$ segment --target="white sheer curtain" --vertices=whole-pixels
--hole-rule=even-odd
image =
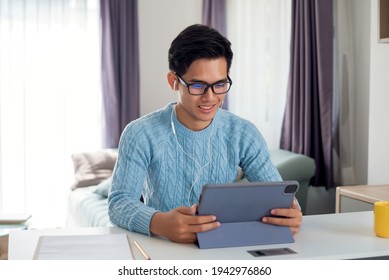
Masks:
[[[70,156],[73,152],[92,150],[101,147],[101,106],[99,0],[37,0],[33,1],[9,0],[0,0],[0,7],[0,212],[28,212],[33,215],[32,224],[38,226],[62,226],[64,221],[68,191],[73,179],[73,168]]]
[[[270,148],[279,148],[281,129],[285,105],[289,70],[291,14],[291,1],[279,0],[247,0],[243,1],[227,0],[227,27],[228,37],[232,43],[234,54],[234,59],[231,70],[231,76],[234,82],[232,89],[228,94],[230,111],[253,122],[262,133]]]

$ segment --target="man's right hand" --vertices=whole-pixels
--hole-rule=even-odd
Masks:
[[[216,221],[216,217],[211,215],[205,216],[196,216],[197,205],[193,205],[192,207],[188,207],[184,206],[176,208],[168,212],[159,212],[155,213],[151,220],[150,227],[151,233],[168,238],[172,241],[182,243],[192,243],[197,240],[196,233],[210,230],[219,227],[220,223]]]

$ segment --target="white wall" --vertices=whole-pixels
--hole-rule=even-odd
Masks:
[[[371,0],[371,35],[370,46],[371,50],[370,73],[369,132],[368,184],[389,184],[389,119],[389,44],[378,43],[378,0]]]
[[[141,115],[149,113],[164,106],[170,102],[176,101],[176,94],[171,91],[168,85],[166,77],[169,70],[168,65],[168,51],[171,41],[186,27],[195,23],[201,23],[201,13],[202,1],[196,0],[187,0],[183,1],[171,0],[165,0],[161,1],[153,0],[143,0],[138,2],[138,10],[140,50],[140,111]]]

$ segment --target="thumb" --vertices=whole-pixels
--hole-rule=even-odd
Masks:
[[[194,205],[190,207],[186,206],[182,206],[176,209],[182,214],[189,215],[193,215],[196,214],[197,206],[195,203]]]
[[[294,197],[293,202],[291,206],[292,210],[293,209],[297,207],[296,197],[295,199]]]

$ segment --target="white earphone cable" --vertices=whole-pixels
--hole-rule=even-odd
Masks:
[[[205,167],[209,165],[211,161],[211,138],[213,134],[213,131],[214,127],[212,127],[211,133],[209,137],[208,144],[208,160],[202,167],[201,165],[198,161],[185,151],[179,142],[177,136],[174,123],[173,120],[173,113],[175,113],[175,106],[174,106],[171,113],[171,125],[173,134],[180,150],[188,157],[193,160],[198,167],[199,168],[196,173],[195,179],[191,185],[190,190],[189,188],[188,196],[187,201],[188,199],[188,204],[190,207],[190,199],[191,193],[195,185],[201,176],[203,171]]]

